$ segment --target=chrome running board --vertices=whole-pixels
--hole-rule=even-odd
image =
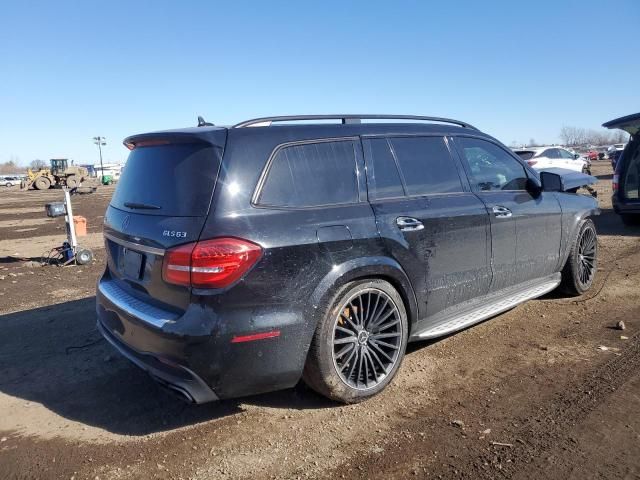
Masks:
[[[427,329],[412,335],[410,340],[421,340],[434,338],[450,334],[463,329],[508,310],[524,302],[538,297],[555,289],[562,279],[559,272],[546,278],[526,283],[517,287],[511,287],[487,296],[479,305],[477,301],[473,301],[473,306],[465,305],[453,307],[435,315],[433,320],[437,323]]]

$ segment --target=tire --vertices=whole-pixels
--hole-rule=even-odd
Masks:
[[[37,178],[34,182],[34,187],[38,190],[47,190],[50,188],[51,184],[49,178],[41,176]]]
[[[379,393],[392,381],[402,362],[405,352],[408,335],[408,323],[406,310],[402,298],[392,285],[381,279],[355,281],[343,286],[333,297],[314,334],[303,373],[303,379],[308,386],[320,394],[338,402],[355,403],[365,400]]]
[[[67,187],[71,189],[75,188],[77,187],[79,183],[77,177],[74,175],[70,175],[72,176],[67,177],[66,182]]]
[[[8,182],[6,184],[5,182],[5,187],[12,187],[13,185],[12,183]]]
[[[76,260],[77,264],[82,265],[90,264],[93,259],[93,254],[91,250],[85,249],[81,249],[77,251],[76,256]]]
[[[560,289],[569,296],[578,296],[584,294],[592,286],[597,270],[597,252],[598,248],[597,235],[594,223],[591,219],[586,219],[581,224],[570,248],[570,252],[565,265],[562,271],[562,278]]]
[[[627,226],[639,226],[640,224],[640,214],[621,214],[621,218],[623,223]]]

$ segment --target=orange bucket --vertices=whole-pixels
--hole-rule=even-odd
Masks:
[[[73,219],[76,235],[77,236],[86,236],[87,234],[87,222],[85,217],[81,216],[74,216]]]

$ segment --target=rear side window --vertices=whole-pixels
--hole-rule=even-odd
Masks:
[[[182,143],[135,148],[129,155],[111,202],[112,207],[147,215],[178,216],[203,216],[207,213],[217,175],[221,150],[208,144],[200,143]]]
[[[511,190],[522,190],[526,188],[527,177],[525,169],[522,164],[500,147],[490,142],[476,138],[460,137],[456,139],[461,148],[463,159],[469,167],[471,184],[474,191]]]
[[[640,199],[640,148],[636,148],[635,151],[627,149],[627,153],[630,157],[624,176],[623,187],[623,194],[624,198],[634,200]]]
[[[355,144],[352,140],[302,144],[287,146],[279,149],[272,160],[257,200],[258,205],[284,207],[306,207],[354,203],[358,201],[357,169]]]
[[[400,197],[404,197],[404,190],[394,157],[392,153],[387,139],[383,138],[377,138],[364,141],[365,154],[368,160],[367,169],[369,184],[369,195],[371,199],[376,200],[388,198]]]
[[[399,167],[401,172],[407,195],[419,195],[458,192],[463,192],[461,181],[455,164],[442,137],[397,137],[389,139]]]

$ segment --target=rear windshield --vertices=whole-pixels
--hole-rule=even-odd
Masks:
[[[535,152],[531,151],[518,151],[516,152],[515,152],[521,159],[526,161],[527,160],[531,159],[535,154]]]
[[[122,173],[111,201],[113,207],[142,214],[170,216],[205,216],[208,210],[218,170],[220,150],[208,144],[202,143],[177,144],[139,147],[131,152]]]

